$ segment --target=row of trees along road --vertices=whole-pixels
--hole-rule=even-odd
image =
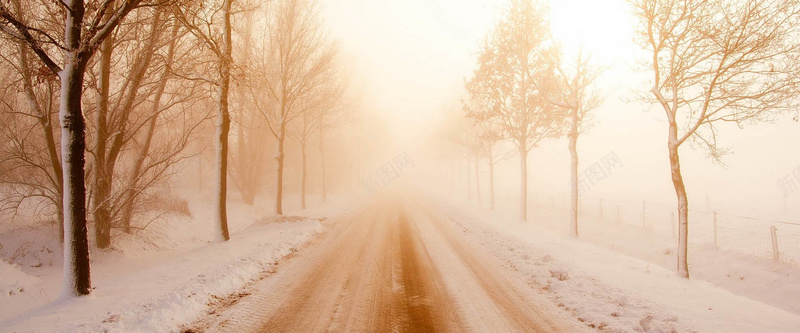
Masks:
[[[251,204],[266,182],[267,131],[278,139],[277,212],[281,213],[284,138],[294,136],[301,145],[304,158],[308,142],[339,124],[344,106],[344,79],[336,66],[337,48],[327,37],[315,2],[308,0],[271,1],[266,5],[252,0],[95,0],[45,1],[0,0],[0,73],[9,78],[0,88],[0,134],[6,143],[0,151],[0,186],[2,190],[2,212],[13,212],[33,206],[43,219],[51,215],[59,222],[64,248],[64,297],[91,294],[89,222],[93,223],[96,246],[101,249],[112,247],[115,229],[130,233],[147,226],[135,218],[150,209],[149,204],[162,201],[160,189],[169,185],[182,160],[199,155],[208,144],[210,123],[214,124],[216,234],[220,240],[228,240],[226,199],[229,175],[235,180],[245,202]],[[229,153],[229,135],[237,136]],[[274,109],[283,113],[274,118]],[[227,167],[229,158],[235,167]]]
[[[579,54],[574,62],[564,61],[549,31],[549,23],[545,20],[547,8],[531,1],[513,0],[505,10],[504,15],[484,43],[478,59],[478,66],[473,75],[466,83],[467,98],[462,101],[466,116],[474,122],[466,127],[467,138],[459,141],[471,147],[477,158],[486,158],[490,167],[490,194],[492,208],[494,207],[493,182],[493,167],[504,155],[493,152],[501,140],[506,139],[516,146],[520,162],[521,187],[520,198],[520,215],[523,220],[527,218],[527,156],[530,151],[545,139],[558,137],[567,132],[572,160],[571,166],[572,184],[572,222],[574,235],[578,236],[577,219],[578,195],[577,180],[578,157],[576,148],[579,134],[589,126],[589,112],[600,104],[599,94],[591,87],[600,72],[583,54]]]
[[[641,99],[662,107],[668,119],[667,138],[671,178],[676,192],[679,223],[677,273],[688,279],[688,202],[679,159],[679,148],[687,141],[705,149],[714,162],[720,162],[727,150],[717,145],[718,124],[727,122],[742,125],[763,121],[774,121],[780,113],[797,112],[800,94],[800,3],[792,0],[629,0],[637,19],[637,42],[653,56],[643,62],[647,72],[652,73],[653,85]],[[572,59],[565,59],[550,36],[545,5],[529,0],[511,0],[498,23],[483,44],[473,76],[465,83],[468,97],[462,100],[466,116],[473,123],[464,127],[470,139],[459,139],[478,158],[488,158],[490,167],[495,164],[498,138],[506,139],[516,146],[520,160],[521,184],[521,218],[526,219],[527,185],[527,153],[543,140],[566,135],[570,152],[571,198],[570,221],[573,235],[578,237],[578,164],[577,143],[579,135],[593,124],[591,112],[602,103],[602,95],[593,85],[600,73],[608,69],[593,65],[588,55],[580,53]]]

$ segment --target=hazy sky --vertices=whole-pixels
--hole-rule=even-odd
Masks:
[[[339,40],[353,68],[356,85],[363,87],[364,107],[386,119],[397,149],[406,149],[427,138],[445,106],[458,100],[462,83],[475,66],[476,52],[481,41],[491,29],[504,1],[412,0],[321,0],[324,17],[333,37]],[[638,59],[645,54],[633,41],[634,21],[624,0],[562,0],[551,2],[551,24],[554,35],[569,55],[581,47],[598,62],[611,67],[601,79],[601,87],[606,94],[606,101],[597,112],[598,126],[580,139],[579,150],[584,162],[591,162],[614,150],[626,163],[625,171],[597,187],[592,196],[649,197],[666,202],[674,199],[669,176],[666,148],[666,123],[664,114],[649,105],[632,101],[635,91],[647,91],[647,72],[635,71]],[[728,169],[710,163],[702,151],[687,146],[681,147],[682,159],[690,200],[704,203],[706,194],[721,206],[728,205],[744,211],[771,215],[784,206],[784,199],[777,184],[778,179],[800,165],[800,125],[787,119],[776,125],[765,124],[743,130],[731,126],[723,129],[722,144],[733,147],[734,154],[726,158]],[[566,192],[568,154],[563,140],[546,143],[533,151],[531,157],[532,191]],[[511,178],[519,177],[513,161],[498,172]],[[800,192],[786,199],[789,206],[800,206]],[[513,178],[507,183],[513,187]]]
[[[358,0],[322,0],[324,15],[334,37],[342,43],[344,51],[357,65],[355,70],[358,82],[367,88],[365,104],[388,116],[399,140],[418,136],[443,105],[458,97],[461,84],[475,66],[475,55],[480,42],[492,27],[504,2],[496,0],[483,1],[433,0],[376,1]],[[601,63],[618,65],[630,62],[638,48],[631,42],[632,26],[625,2],[621,0],[594,1],[590,0],[554,1],[551,5],[551,19],[553,32],[568,54],[576,52],[581,45]]]
[[[467,2],[451,0],[369,1],[365,0],[330,0],[322,2],[325,15],[334,36],[341,41],[344,51],[357,64],[356,75],[359,84],[365,87],[365,106],[386,115],[397,141],[412,140],[422,134],[445,102],[457,97],[459,87],[474,65],[474,55],[477,43],[492,24],[494,1]]]

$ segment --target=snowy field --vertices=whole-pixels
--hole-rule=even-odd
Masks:
[[[800,274],[795,267],[771,263],[736,253],[711,250],[691,252],[693,279],[685,280],[677,277],[674,271],[674,253],[657,252],[671,246],[644,231],[637,232],[605,228],[607,233],[600,233],[595,229],[583,229],[588,241],[579,241],[548,230],[543,223],[523,223],[515,219],[455,204],[439,204],[439,211],[462,229],[465,236],[481,246],[507,267],[517,272],[531,287],[542,291],[558,306],[568,310],[591,327],[614,332],[800,332],[799,299],[796,280]],[[536,221],[546,220],[542,212],[532,212]]]
[[[697,215],[692,222],[697,226],[690,235],[689,256],[690,273],[693,279],[706,281],[732,292],[785,310],[800,315],[800,268],[794,260],[773,261],[771,251],[768,255],[759,255],[741,247],[742,243],[732,244],[720,241],[720,247],[716,248],[713,243],[713,234],[705,226],[709,224]],[[581,240],[643,260],[671,271],[675,271],[677,241],[670,229],[658,226],[671,225],[668,213],[661,216],[654,214],[648,216],[649,221],[644,227],[639,222],[641,218],[618,221],[612,211],[606,210],[606,217],[601,219],[591,205],[584,205],[580,219]],[[565,211],[557,206],[536,205],[531,212],[533,223],[544,227],[565,235],[564,227],[568,217]],[[784,248],[791,249],[790,245],[797,245],[788,241],[782,243]],[[656,214],[656,208],[650,211]]]
[[[0,255],[0,331],[63,331],[70,332],[137,331],[141,332],[174,331],[205,313],[209,305],[240,290],[246,285],[267,275],[281,259],[301,249],[306,242],[323,231],[325,209],[295,212],[280,218],[272,216],[265,207],[247,206],[236,200],[229,205],[229,221],[233,239],[225,243],[213,243],[211,213],[202,196],[186,192],[192,217],[176,214],[168,214],[158,218],[144,231],[130,235],[120,234],[112,250],[92,250],[92,280],[95,291],[91,297],[65,300],[59,298],[62,262],[59,243],[54,241],[57,231],[44,227],[30,226],[5,230],[0,236]]]

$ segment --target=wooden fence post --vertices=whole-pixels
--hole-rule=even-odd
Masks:
[[[774,225],[770,225],[770,229],[772,244],[773,257],[774,261],[780,261],[779,251],[777,239],[776,227]]]

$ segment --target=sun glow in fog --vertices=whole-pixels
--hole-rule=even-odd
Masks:
[[[340,41],[345,53],[352,56],[353,69],[359,86],[364,92],[363,108],[385,120],[390,135],[397,146],[405,148],[425,140],[443,106],[458,100],[459,89],[464,77],[469,76],[475,64],[475,56],[480,39],[490,30],[493,24],[495,8],[499,7],[500,0],[482,1],[435,0],[380,1],[357,0],[323,0],[324,8],[332,35]]]
[[[552,0],[550,4],[550,12],[551,30],[554,37],[561,46],[564,53],[568,56],[574,56],[582,48],[584,52],[591,54],[594,60],[604,65],[617,65],[630,63],[635,59],[634,54],[640,50],[633,41],[635,23],[630,6],[625,0]]]
[[[458,104],[463,79],[470,76],[474,68],[481,41],[487,38],[509,0],[415,0],[393,1],[341,0],[322,0],[326,20],[334,37],[340,41],[345,53],[352,56],[353,71],[364,92],[363,108],[385,120],[396,144],[403,147],[428,139],[431,130],[445,106]],[[633,63],[634,55],[639,49],[632,41],[633,23],[629,6],[625,0],[550,0],[550,19],[554,38],[560,43],[567,58],[572,56],[582,47],[599,64],[624,68],[626,64]]]

